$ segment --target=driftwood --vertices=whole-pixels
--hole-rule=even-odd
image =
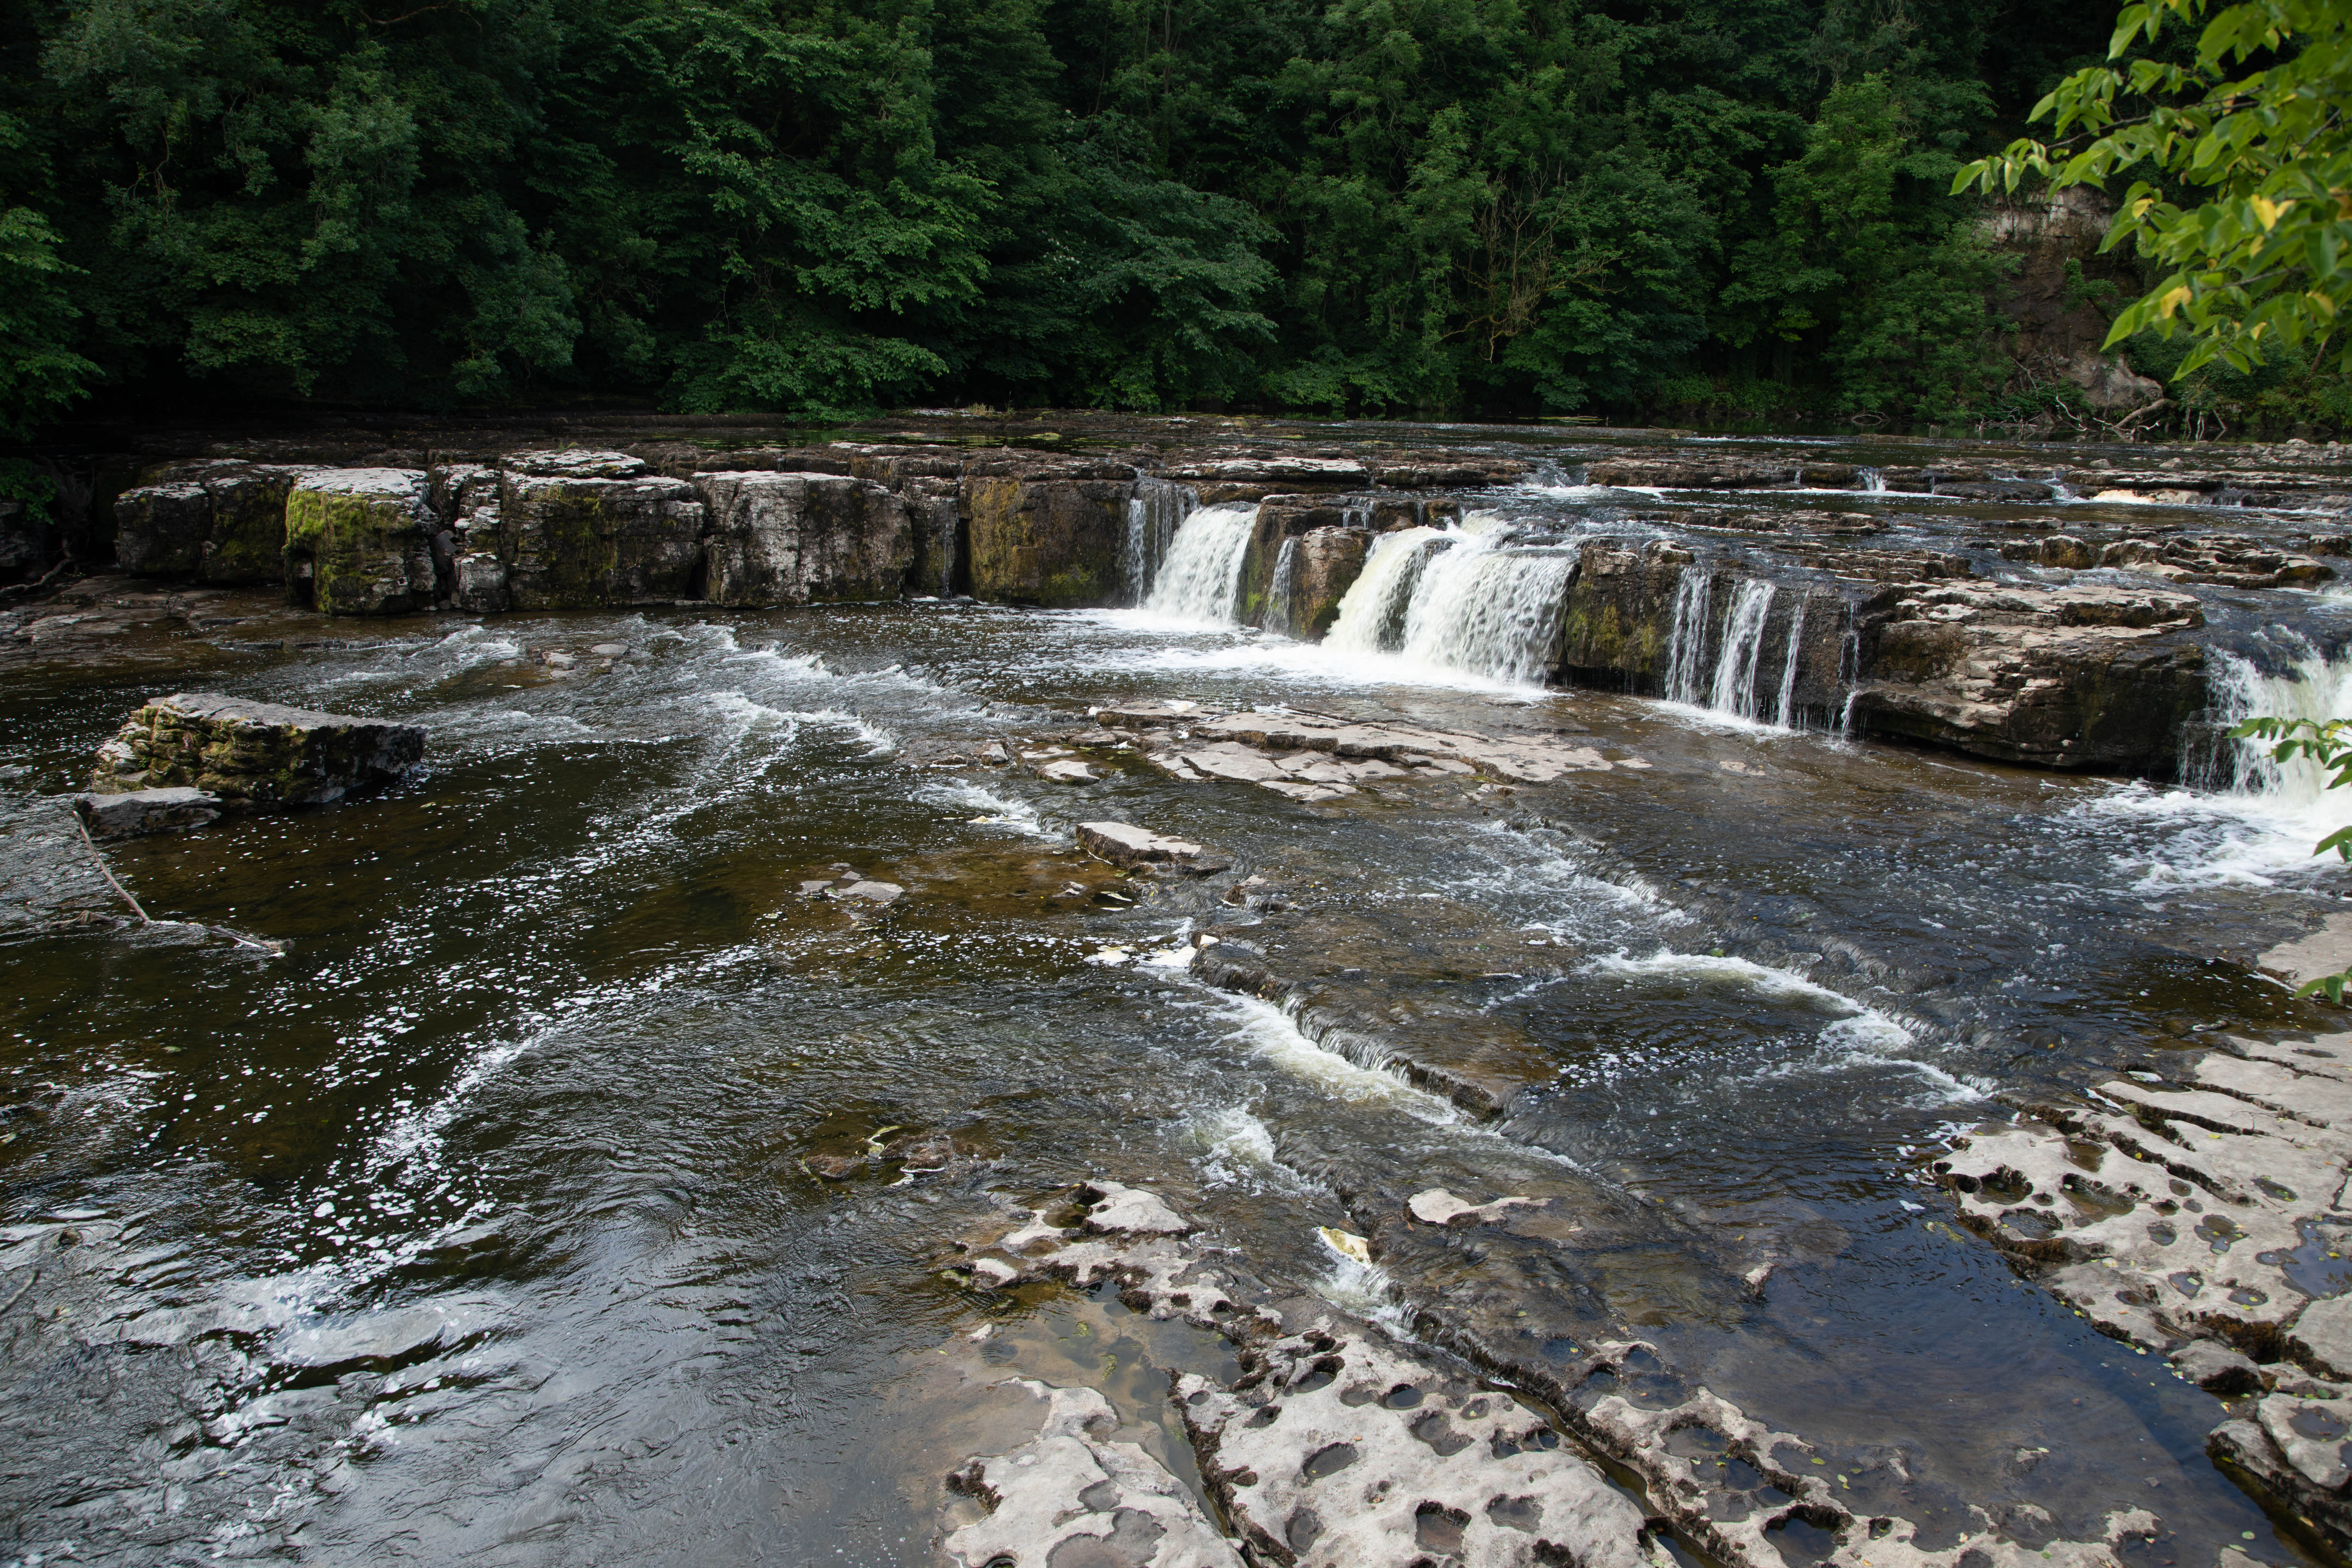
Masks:
[[[69,805],[68,810],[93,860],[108,882],[127,903],[144,927],[185,927],[220,936],[241,948],[281,957],[285,950],[281,943],[250,938],[228,928],[195,921],[157,921],[149,915],[135,897],[115,876],[78,814]]]

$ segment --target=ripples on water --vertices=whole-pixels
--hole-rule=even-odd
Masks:
[[[1171,608],[1053,615],[955,605],[508,618],[452,632],[416,622],[311,653],[187,643],[155,668],[33,670],[0,697],[27,822],[141,697],[184,686],[413,718],[433,731],[429,769],[383,800],[121,847],[113,859],[152,907],[288,941],[275,962],[146,936],[19,936],[7,951],[8,1468],[21,1549],[140,1563],[261,1549],[430,1561],[928,1561],[941,1475],[998,1436],[989,1396],[949,1359],[979,1310],[932,1273],[942,1243],[999,1201],[1099,1173],[1162,1188],[1284,1291],[1408,1325],[1405,1304],[1465,1283],[1428,1260],[1367,1269],[1313,1240],[1366,1194],[1544,1192],[1568,1205],[1554,1285],[1454,1256],[1482,1287],[1541,1292],[1563,1335],[1637,1329],[1686,1372],[1778,1425],[1835,1441],[1897,1445],[1936,1496],[2050,1507],[2071,1532],[2130,1502],[2156,1507],[2190,1556],[2261,1522],[2199,1452],[2214,1402],[2092,1334],[1938,1217],[1908,1158],[1945,1130],[2215,1029],[2308,1026],[2314,1016],[2236,965],[2342,885],[2306,858],[2325,803],[2261,777],[2200,791],[2054,777],[1779,728],[1627,699],[1514,688],[1466,618],[1394,595],[1321,647],[1215,626],[1209,584]],[[1577,721],[1654,764],[1496,798],[1440,793],[1308,811],[1242,785],[1181,786],[1138,770],[1071,792],[1018,774],[925,764],[1100,700],[1159,695],[1495,729]],[[1187,933],[1236,913],[1171,898],[1123,910],[1066,901],[1072,823],[1103,816],[1150,823],[1234,852],[1292,898],[1256,934],[1336,1000],[1533,1087],[1496,1122],[1318,1042],[1276,1007],[1205,990],[1181,965]],[[1158,1363],[1224,1352],[1095,1305],[1013,1311],[976,1364],[1101,1378],[1151,1432]],[[1522,645],[1547,634],[1495,569],[1568,559],[1493,530],[1388,541],[1389,551]],[[820,1183],[799,1162],[895,1128],[950,1131],[981,1163],[951,1179]],[[909,889],[888,918],[857,925],[795,892],[842,864]],[[632,650],[608,672],[548,679],[527,656],[609,641]],[[1496,499],[1502,511],[1596,504],[1557,487]],[[1759,1261],[1776,1270],[1760,1302],[1735,1286]]]

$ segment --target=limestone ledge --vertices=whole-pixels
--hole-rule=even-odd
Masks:
[[[2079,1105],[2038,1107],[2031,1119],[1962,1137],[1932,1168],[1952,1192],[1961,1219],[2105,1333],[2169,1360],[2185,1377],[2244,1402],[2208,1439],[2211,1453],[2342,1551],[2352,1542],[2352,1449],[2343,1440],[2352,1417],[2352,1196],[2346,1184],[2352,1151],[2352,1034],[2278,1044],[2233,1039],[2167,1076],[2139,1069],[2098,1085]]]
[[[1795,1519],[1832,1533],[1832,1568],[2120,1568],[2117,1546],[2161,1529],[2144,1510],[2113,1514],[2100,1541],[2022,1543],[1985,1526],[1939,1551],[1922,1547],[1910,1520],[1855,1513],[1821,1475],[1819,1453],[1800,1436],[1772,1430],[1703,1388],[1667,1408],[1643,1408],[1615,1392],[1580,1400],[1580,1391],[1657,1354],[1646,1342],[1608,1342],[1522,1394],[1491,1384],[1452,1358],[1328,1311],[1298,1327],[1262,1301],[1250,1278],[1155,1193],[1098,1179],[958,1242],[949,1271],[973,1289],[996,1292],[1050,1280],[1084,1288],[1109,1283],[1130,1310],[1212,1330],[1235,1344],[1241,1374],[1228,1385],[1191,1372],[1174,1377],[1171,1396],[1218,1510],[1238,1537],[1239,1551],[1218,1535],[1207,1510],[1132,1447],[1106,1442],[1109,1412],[1097,1392],[1020,1384],[1048,1405],[1038,1438],[1004,1455],[974,1458],[950,1480],[993,1510],[946,1538],[948,1557],[961,1567],[1055,1563],[1075,1536],[1072,1558],[1153,1568],[1242,1561],[1307,1568],[1401,1568],[1444,1560],[1472,1568],[1526,1568],[1568,1561],[1598,1568],[1669,1568],[1668,1531],[1729,1568],[1782,1568],[1772,1531]],[[1415,1194],[1457,1225],[1482,1213],[1434,1192]],[[1755,1474],[1752,1486],[1727,1481],[1717,1450]],[[1599,1461],[1619,1465],[1641,1483],[1638,1494],[1612,1481]],[[1692,1435],[1711,1437],[1698,1458],[1675,1451]]]

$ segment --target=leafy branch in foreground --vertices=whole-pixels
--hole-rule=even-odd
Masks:
[[[2326,720],[2265,718],[2250,719],[2229,731],[2231,738],[2269,741],[2272,760],[2282,763],[2306,756],[2334,775],[2326,784],[2331,789],[2352,784],[2352,721],[2335,719]],[[2331,1002],[2342,1005],[2347,985],[2352,984],[2352,971],[2315,978],[2297,988],[2298,997],[2324,992]],[[2331,833],[2314,847],[2315,856],[2335,849],[2342,859],[2352,862],[2352,825]]]
[[[2262,363],[2266,342],[2313,345],[2324,354],[2352,292],[2352,5],[2344,0],[2252,0],[2214,8],[2209,0],[2146,0],[2122,9],[2108,53],[2117,62],[2141,36],[2153,47],[2168,16],[2189,25],[2208,16],[2188,66],[2147,58],[2076,71],[2037,104],[2031,119],[2054,118],[2055,142],[2024,139],[1958,172],[1951,188],[2013,191],[2031,175],[2057,188],[2085,184],[2104,191],[2110,175],[2140,174],[2125,193],[2102,249],[2131,240],[2168,275],[2115,318],[2105,347],[2150,329],[2168,339],[2185,329],[2194,344],[2174,374],[2177,381],[2217,357],[2242,372]],[[2168,199],[2154,178],[2211,192],[2201,205],[2185,207]],[[2126,93],[2150,105],[2139,116],[2122,116],[2116,100]],[[2337,368],[2352,370],[2352,342],[2339,342],[2333,353]]]

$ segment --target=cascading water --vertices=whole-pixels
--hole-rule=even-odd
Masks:
[[[1268,631],[1286,636],[1296,635],[1292,613],[1296,596],[1297,570],[1297,542],[1296,537],[1286,537],[1282,543],[1269,586],[1264,626]]]
[[[1806,597],[1801,595],[1787,630],[1785,659],[1778,697],[1775,722],[1780,729],[1797,728],[1794,702],[1808,602]]]
[[[1862,489],[1868,493],[1885,493],[1886,487],[1882,471],[1874,467],[1863,466],[1856,470],[1862,482]]]
[[[1243,563],[1257,509],[1253,502],[1210,507],[1190,513],[1179,525],[1142,607],[1171,619],[1229,626],[1236,620]]]
[[[1376,540],[1360,575],[1342,598],[1324,646],[1335,649],[1366,653],[1394,651],[1402,643],[1407,613],[1416,583],[1431,554],[1454,542],[1442,530],[1416,526],[1389,533]]]
[[[1185,517],[1198,507],[1198,492],[1191,487],[1151,477],[1139,478],[1129,502],[1123,563],[1129,603],[1139,605],[1147,601],[1159,568],[1167,556],[1174,535]]]
[[[1669,640],[1669,658],[1664,693],[1668,700],[1700,706],[1703,673],[1708,667],[1706,658],[1714,573],[1696,569],[1684,571],[1679,577]]]
[[[1486,526],[1453,531],[1417,526],[1384,535],[1376,542],[1363,571],[1342,600],[1325,647],[1360,653],[1391,653],[1412,664],[1518,683],[1539,680],[1549,672],[1576,555],[1566,550],[1501,547],[1490,542]]]
[[[1564,550],[1491,549],[1465,546],[1444,552],[1423,568],[1408,612],[1402,656],[1410,661],[1469,672],[1516,683],[1540,681],[1549,672],[1559,630],[1568,582],[1576,566],[1576,554]]]
[[[1785,649],[1777,682],[1769,685],[1764,654],[1779,590],[1773,583],[1752,578],[1738,581],[1717,626],[1714,612],[1717,574],[1710,570],[1686,569],[1678,583],[1669,637],[1664,694],[1667,700],[1752,722],[1768,722],[1786,730],[1799,727],[1796,690],[1801,668],[1806,599],[1799,596],[1784,627]]]
[[[1757,717],[1757,677],[1763,639],[1776,590],[1770,583],[1750,580],[1740,583],[1727,616],[1721,647],[1706,704],[1711,710],[1750,721]]]
[[[2240,796],[2260,798],[2293,812],[2327,810],[2327,771],[2306,756],[2276,763],[2263,742],[2228,739],[2226,729],[2252,716],[2323,721],[2352,717],[2352,649],[2331,658],[2302,637],[2295,636],[2275,673],[2266,673],[2252,659],[2229,650],[2212,649],[2208,664],[2210,740],[2202,748],[2190,748],[2183,770],[2191,785]]]

